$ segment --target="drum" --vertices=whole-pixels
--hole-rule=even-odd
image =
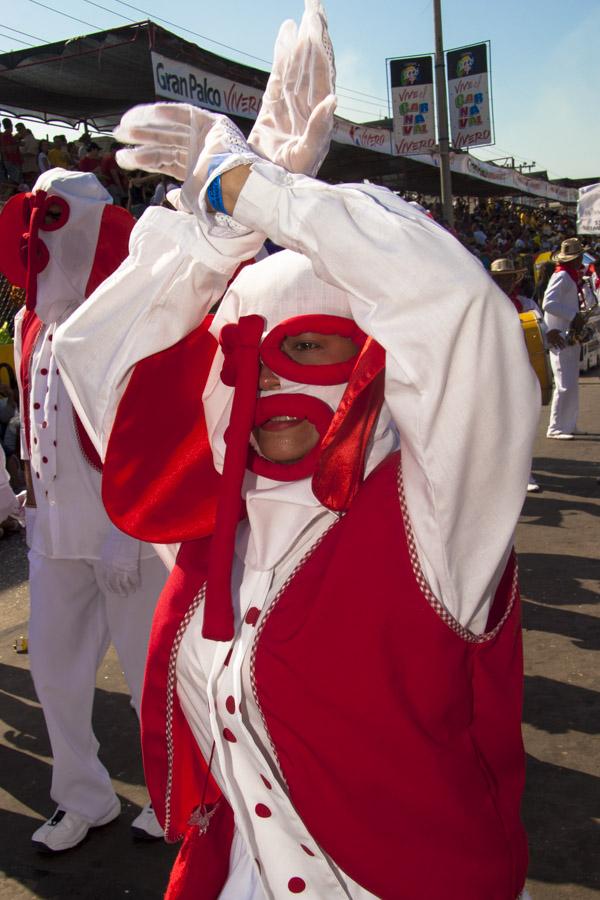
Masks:
[[[534,311],[529,311],[518,314],[524,333],[525,341],[531,365],[540,383],[542,398],[542,405],[549,405],[552,393],[552,373],[547,352],[544,345],[544,338],[538,317]]]

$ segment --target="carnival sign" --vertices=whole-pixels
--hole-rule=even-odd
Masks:
[[[600,235],[600,182],[582,187],[578,192],[577,215],[577,233],[584,235]]]
[[[490,89],[488,73],[488,43],[483,43],[446,52],[446,61],[451,141],[455,149],[466,149],[493,143]]]
[[[427,56],[388,59],[393,113],[393,155],[408,155],[428,152],[436,147],[432,56]]]
[[[153,73],[156,96],[187,103],[230,115],[253,119],[257,117],[263,95],[263,91],[162,56],[151,51]]]

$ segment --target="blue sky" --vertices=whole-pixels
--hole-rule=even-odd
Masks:
[[[598,112],[598,87],[600,83],[600,54],[597,48],[600,31],[600,0],[505,0],[501,3],[485,0],[442,0],[445,47],[450,48],[490,39],[496,145],[474,151],[484,160],[513,155],[518,163],[535,161],[537,169],[547,169],[551,177],[600,177],[600,116]],[[35,44],[69,37],[149,17],[162,24],[161,17],[177,24],[164,27],[213,51],[268,70],[278,26],[284,18],[301,18],[303,0],[261,0],[253,5],[245,0],[221,0],[217,4],[186,0],[59,0],[42,0],[47,9],[31,0],[12,0],[0,12],[0,52],[24,47],[19,41]],[[385,58],[429,52],[433,49],[433,13],[431,0],[324,0],[337,59],[339,114],[355,121],[368,121],[388,113]],[[228,50],[207,39],[211,38],[236,49]],[[184,28],[203,34],[205,39],[196,37]],[[88,23],[76,22],[64,13]]]

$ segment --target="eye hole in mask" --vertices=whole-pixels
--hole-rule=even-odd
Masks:
[[[30,194],[26,198],[23,204],[24,225],[29,228],[31,215],[34,209],[39,205],[41,208],[41,213],[39,229],[43,231],[51,231],[58,230],[66,224],[69,218],[70,212],[69,205],[65,199],[56,195],[48,195],[43,198],[40,203],[36,204],[36,195]]]
[[[36,229],[48,232],[57,230],[63,227],[69,219],[70,211],[69,204],[61,197],[52,195],[46,196],[41,193],[36,195],[32,194],[27,195],[23,203],[23,218],[26,231],[21,237],[19,249],[22,262],[25,268],[30,268],[37,274],[41,273],[49,263],[49,252],[44,242],[38,238]],[[33,225],[34,219],[31,215],[37,210],[37,224]],[[33,238],[30,230],[33,229]],[[30,253],[32,258],[29,262]]]
[[[273,373],[290,381],[312,385],[335,385],[347,382],[356,362],[356,357],[366,340],[366,336],[351,319],[330,315],[315,314],[290,318],[274,327],[265,337],[260,348],[261,360]]]

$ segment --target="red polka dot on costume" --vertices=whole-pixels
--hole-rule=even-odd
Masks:
[[[59,375],[60,375],[59,369],[57,368],[56,370],[56,374]]]
[[[303,844],[300,845],[303,851],[308,855],[312,857],[315,855],[308,847]]]
[[[52,341],[53,339],[53,335],[50,334],[48,337],[49,341]]]
[[[34,437],[34,445],[37,445],[38,441],[37,437]]]
[[[53,446],[56,447],[57,445],[57,443],[55,439],[53,442]]]
[[[39,472],[34,473],[36,474],[36,478],[38,478],[39,480],[40,476]]]
[[[231,658],[233,648],[230,648],[224,661],[224,666],[228,666]]]
[[[33,405],[34,410],[35,409],[39,409],[40,408],[40,404],[39,402],[35,402]]]
[[[47,421],[43,421],[42,424],[42,428],[46,429],[48,425]]]
[[[44,376],[48,375],[48,369],[46,368],[42,368],[40,371],[41,375],[45,375]]]
[[[260,803],[255,805],[255,811],[256,815],[262,818],[267,818],[271,816],[271,810],[264,804]]]
[[[245,618],[245,622],[251,626],[255,626],[258,619],[260,615],[260,610],[256,607],[251,607],[247,612]]]
[[[54,409],[56,412],[58,408],[57,405],[58,404],[54,404]]]
[[[47,464],[48,460],[49,459],[45,456],[42,457],[42,462],[45,464]]]
[[[288,885],[288,890],[292,893],[296,894],[301,893],[305,890],[306,884],[302,878],[294,877],[289,880]]]
[[[265,786],[268,790],[271,790],[272,788],[271,783],[266,779],[264,775],[261,774],[261,778]]]
[[[231,714],[234,714],[236,706],[234,697],[230,695],[227,698],[225,703],[227,711]]]
[[[237,740],[235,736],[231,731],[230,729],[224,727],[223,731],[223,735],[226,740],[232,743],[236,742]]]

